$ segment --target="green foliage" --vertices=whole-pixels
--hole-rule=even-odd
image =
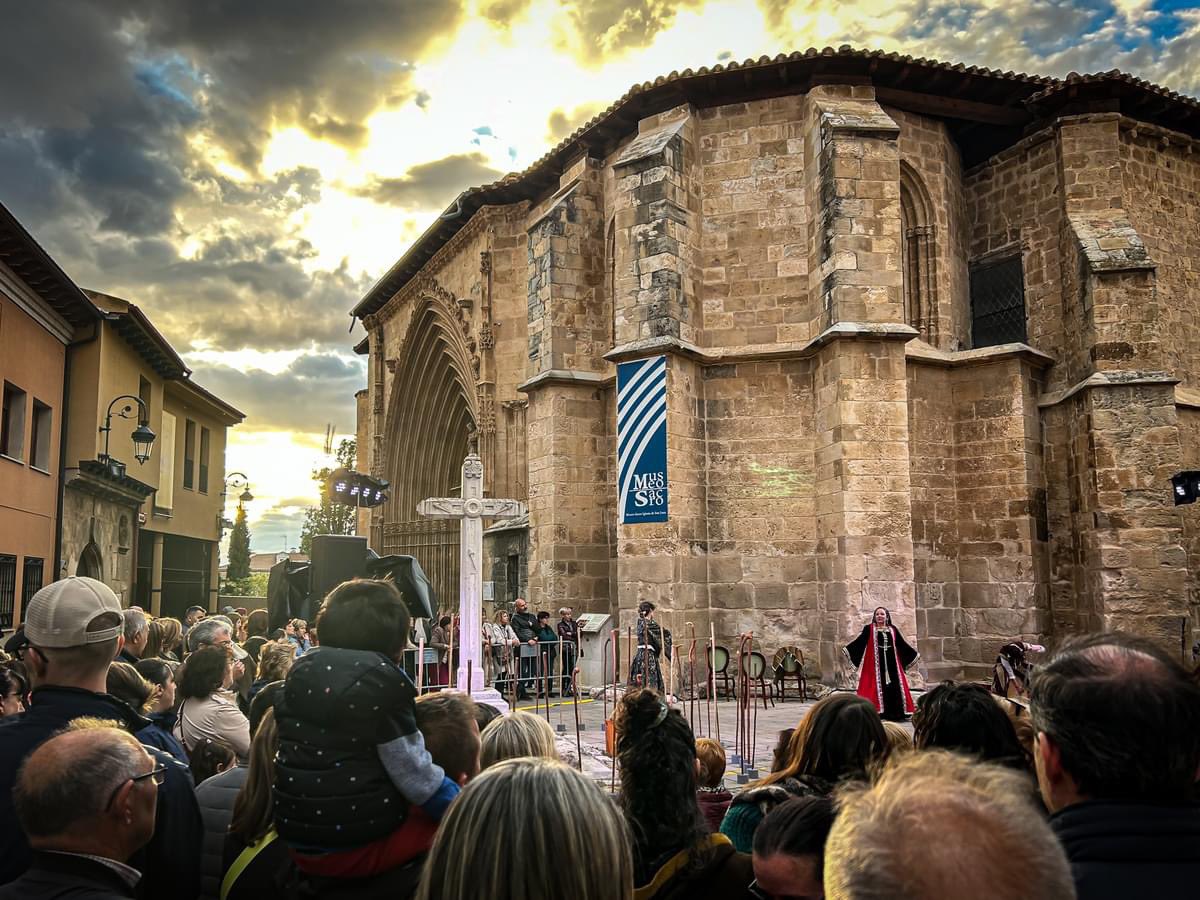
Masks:
[[[223,581],[221,587],[221,594],[229,596],[266,597],[267,593],[269,573],[252,573],[248,577],[240,579]]]
[[[229,562],[226,576],[228,581],[237,581],[248,578],[250,574],[250,535],[244,506],[239,504],[236,520],[230,536],[229,553]]]
[[[320,486],[320,504],[307,508],[300,538],[300,551],[310,555],[313,535],[322,534],[351,535],[355,533],[357,514],[356,508],[332,502],[328,495],[326,481],[335,468],[354,469],[357,453],[356,439],[344,439],[339,444],[335,453],[338,465],[334,467],[326,467],[312,471],[312,477]]]

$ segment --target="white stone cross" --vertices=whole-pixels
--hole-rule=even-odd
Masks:
[[[456,518],[460,520],[460,614],[461,636],[460,663],[456,675],[456,686],[461,691],[467,691],[467,671],[471,668],[471,698],[507,712],[508,706],[493,685],[485,683],[485,669],[482,663],[482,589],[481,568],[483,549],[483,518],[514,518],[526,514],[526,504],[516,500],[483,498],[483,463],[472,445],[462,466],[461,498],[430,498],[418,503],[417,512],[422,516],[432,518]]]

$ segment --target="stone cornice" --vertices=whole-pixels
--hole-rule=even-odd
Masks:
[[[1042,409],[1054,406],[1081,392],[1095,388],[1110,387],[1121,387],[1135,385],[1177,385],[1180,380],[1167,372],[1159,371],[1148,371],[1129,370],[1121,371],[1096,372],[1067,389],[1045,393],[1038,399],[1037,406]]]
[[[906,346],[906,359],[911,362],[946,367],[953,367],[981,365],[1004,359],[1019,358],[1038,368],[1045,368],[1056,363],[1056,358],[1025,343],[1009,343],[974,349],[957,351],[942,351],[921,341],[915,341]]]
[[[556,384],[560,385],[564,384],[578,386],[603,387],[610,385],[615,379],[615,374],[607,375],[583,370],[551,369],[538,374],[517,385],[516,390],[520,392],[527,393],[547,386]]]
[[[873,323],[841,322],[833,325],[808,342],[783,342],[771,344],[745,345],[728,348],[707,348],[670,336],[650,338],[619,345],[605,354],[604,358],[612,362],[622,362],[663,353],[673,353],[705,365],[715,365],[806,357],[814,354],[825,345],[838,340],[892,340],[909,341],[919,333],[910,326],[896,323]]]

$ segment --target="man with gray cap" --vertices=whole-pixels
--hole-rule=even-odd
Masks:
[[[122,702],[105,693],[108,666],[123,646],[124,623],[120,603],[107,585],[87,577],[70,577],[45,586],[32,597],[26,608],[24,660],[33,686],[30,708],[24,714],[0,720],[0,885],[15,880],[31,862],[29,845],[21,831],[13,804],[13,787],[21,764],[39,746],[75,719],[86,717],[117,722],[125,730],[134,734],[150,722]],[[138,895],[145,897],[192,900],[199,889],[199,858],[203,829],[188,769],[160,750],[147,748],[157,765],[164,768],[165,781],[158,788],[158,805],[153,838],[130,864],[143,873]]]

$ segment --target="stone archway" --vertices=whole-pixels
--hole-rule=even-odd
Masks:
[[[457,598],[459,574],[459,537],[457,521],[422,519],[416,512],[417,503],[428,497],[458,495],[462,460],[466,454],[468,438],[477,420],[475,383],[479,364],[466,332],[463,318],[453,298],[440,292],[430,293],[418,300],[393,377],[385,433],[385,475],[391,483],[391,497],[384,508],[382,554],[406,554],[416,557],[429,576],[438,598]]]
[[[98,548],[94,541],[90,541],[81,553],[76,568],[75,576],[83,576],[103,581],[103,572],[102,557]]]

